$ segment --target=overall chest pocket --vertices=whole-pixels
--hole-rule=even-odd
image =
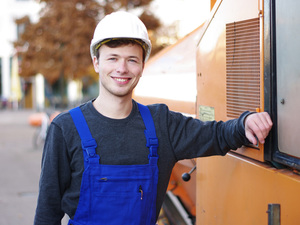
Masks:
[[[154,179],[150,176],[144,176],[140,177],[136,176],[123,176],[119,177],[113,176],[101,176],[96,178],[94,182],[94,194],[97,196],[107,195],[116,196],[121,196],[128,195],[133,197],[134,196],[139,196],[142,198],[147,193],[151,192],[153,185],[152,179]]]
[[[130,224],[142,225],[146,225],[150,224],[151,218],[154,211],[150,209],[156,204],[156,189],[153,189],[153,177],[149,176],[123,176],[119,177],[109,176],[98,176],[94,183],[94,190],[92,195],[95,197],[94,200],[93,210],[97,210],[98,213],[93,213],[92,217],[97,217],[101,215],[101,220],[109,222],[106,224],[124,224],[124,221],[130,221]],[[99,217],[94,219],[100,219]]]

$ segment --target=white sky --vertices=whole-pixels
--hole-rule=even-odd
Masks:
[[[152,3],[153,11],[161,20],[164,24],[169,25],[179,20],[180,35],[181,37],[189,33],[199,26],[207,19],[210,12],[210,0],[156,0]]]

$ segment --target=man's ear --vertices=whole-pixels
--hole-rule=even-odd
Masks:
[[[93,58],[93,64],[95,72],[99,73],[99,61],[95,55]]]

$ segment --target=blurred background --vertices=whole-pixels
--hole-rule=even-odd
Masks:
[[[0,225],[12,225],[19,224],[26,225],[33,224],[34,213],[36,204],[42,152],[43,145],[49,123],[57,113],[94,98],[98,95],[98,75],[94,72],[89,52],[89,47],[96,24],[107,14],[119,10],[125,10],[133,13],[140,17],[148,29],[153,48],[151,57],[173,45],[193,31],[203,23],[210,13],[211,1],[207,0],[66,0],[6,0],[0,2],[0,145]],[[159,92],[168,92],[168,86],[163,86]],[[161,219],[160,224],[168,224]]]
[[[18,109],[23,108],[42,111],[46,108],[66,108],[95,97],[98,93],[98,75],[94,72],[89,52],[89,46],[95,26],[106,14],[119,10],[129,11],[139,16],[148,29],[153,46],[152,56],[164,48],[174,43],[199,26],[203,22],[210,10],[210,1],[204,0],[117,0],[113,1],[95,0],[67,0],[63,1],[49,0],[7,0],[0,3],[0,15],[1,19],[0,28],[1,32],[0,43],[0,108]]]

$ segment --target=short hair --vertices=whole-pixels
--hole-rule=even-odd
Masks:
[[[99,55],[99,50],[101,46],[102,45],[106,45],[111,48],[115,48],[126,45],[137,45],[141,46],[141,47],[143,51],[143,62],[145,61],[146,53],[145,48],[143,46],[143,41],[138,39],[123,38],[120,38],[116,39],[107,39],[102,42],[98,44],[96,55],[97,59],[99,59],[100,53]]]

